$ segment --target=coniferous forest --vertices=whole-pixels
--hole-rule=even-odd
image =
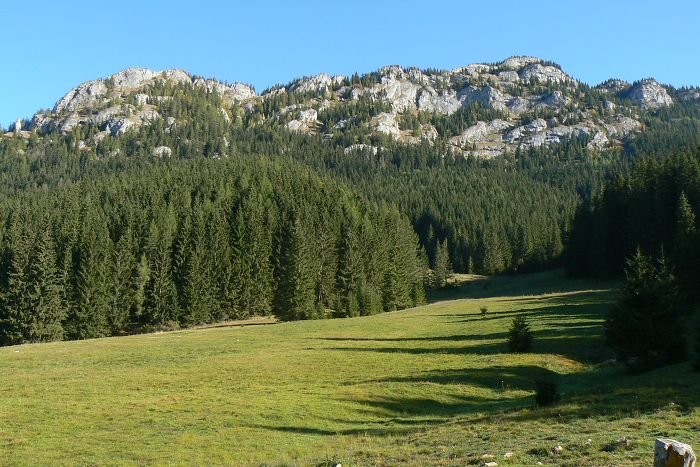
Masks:
[[[485,274],[529,272],[563,265],[575,276],[620,277],[626,260],[639,247],[653,256],[664,250],[688,289],[697,276],[698,151],[698,106],[680,103],[645,114],[645,130],[622,147],[591,153],[586,137],[570,137],[561,144],[507,152],[501,158],[483,159],[455,155],[441,142],[407,145],[379,136],[366,136],[360,127],[330,136],[293,133],[264,113],[289,103],[270,99],[247,111],[234,105],[227,114],[220,95],[202,88],[158,82],[143,91],[149,96],[163,96],[157,110],[185,123],[167,126],[163,118],[126,133],[104,138],[92,149],[79,144],[100,133],[95,124],[78,125],[69,134],[53,129],[32,132],[27,138],[1,138],[0,147],[0,338],[4,344],[94,337],[272,314],[283,320],[365,315],[409,307],[423,302],[430,268]],[[432,122],[450,135],[481,119],[498,117],[498,112],[475,106]],[[343,110],[360,120],[384,109],[379,102],[361,99]],[[343,145],[357,140],[378,145],[378,151],[344,152]],[[330,110],[318,116],[321,123],[350,115],[329,115]],[[162,145],[171,148],[171,157],[153,155]],[[421,125],[407,116],[403,125]]]

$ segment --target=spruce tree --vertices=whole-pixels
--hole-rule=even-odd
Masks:
[[[664,257],[656,263],[638,249],[635,255],[628,259],[626,271],[626,282],[617,305],[610,310],[606,323],[606,342],[616,353],[619,359],[631,370],[642,371],[683,360],[687,354],[684,327],[684,318],[673,276]]]
[[[62,291],[56,264],[56,258],[51,230],[49,225],[45,225],[41,240],[37,246],[37,250],[33,260],[29,279],[32,283],[33,318],[28,340],[32,342],[42,342],[62,340],[64,336],[62,322],[66,315],[65,306],[62,300]]]
[[[314,298],[313,281],[311,271],[309,270],[306,245],[306,239],[299,219],[293,216],[282,233],[282,238],[280,256],[280,266],[277,281],[278,285],[275,300],[275,313],[278,318],[284,321],[319,318]]]
[[[444,241],[439,243],[437,247],[435,263],[433,269],[433,277],[432,286],[435,288],[443,288],[447,286],[453,275],[452,266],[450,258],[449,248],[447,238]]]

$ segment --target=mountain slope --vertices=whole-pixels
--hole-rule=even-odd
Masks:
[[[89,81],[72,90],[56,103],[52,110],[36,114],[31,121],[14,126],[30,130],[69,132],[79,125],[93,125],[100,131],[82,144],[87,151],[107,136],[119,134],[162,118],[169,127],[180,123],[159,105],[170,98],[165,85],[195,87],[218,93],[222,99],[221,114],[227,121],[246,126],[275,125],[296,132],[319,134],[344,146],[347,152],[366,149],[374,152],[386,138],[408,144],[445,142],[448,150],[459,154],[492,157],[529,148],[560,144],[570,139],[584,139],[587,148],[598,151],[619,145],[642,129],[644,114],[680,102],[700,103],[698,88],[675,89],[647,78],[632,84],[617,80],[609,80],[595,87],[588,86],[565,73],[555,64],[533,57],[512,57],[498,63],[469,65],[449,71],[427,70],[389,66],[368,74],[351,77],[320,75],[298,79],[286,85],[274,87],[258,95],[252,86],[239,83],[231,84],[195,77],[181,70],[154,71],[146,69],[128,69],[104,79]]]

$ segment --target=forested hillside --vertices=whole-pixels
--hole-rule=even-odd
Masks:
[[[386,68],[361,76],[304,78],[257,94],[252,87],[202,79],[178,70],[158,72],[136,68],[80,85],[49,110],[38,112],[31,121],[19,121],[0,140],[0,332],[4,343],[102,336],[163,326],[186,326],[269,313],[286,320],[358,315],[408,307],[421,302],[427,271],[445,251],[454,270],[488,274],[540,270],[565,263],[572,274],[619,276],[626,258],[638,246],[683,257],[677,244],[680,210],[685,210],[685,230],[695,232],[694,213],[698,208],[696,153],[700,140],[700,94],[696,88],[671,88],[646,79],[632,84],[611,80],[593,88],[565,74],[557,65],[530,57],[516,57],[494,64],[473,65],[450,71]],[[691,154],[660,163],[670,154]]]
[[[59,187],[3,197],[0,207],[0,284],[2,288],[0,312],[0,337],[4,343],[15,343],[96,337],[157,326],[186,326],[273,313],[284,320],[363,315],[412,306],[423,301],[423,273],[417,239],[408,221],[394,208],[367,203],[293,161],[271,160],[265,158],[245,159],[234,156],[218,161],[174,161],[170,164],[145,164]]]

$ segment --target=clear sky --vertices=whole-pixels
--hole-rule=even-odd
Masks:
[[[159,69],[182,68],[198,75],[253,84],[259,92],[271,85],[322,72],[341,74],[371,71],[388,64],[440,68],[452,68],[476,62],[494,62],[512,55],[534,55],[560,63],[565,71],[592,85],[614,76],[631,81],[650,76],[674,85],[700,85],[700,0],[629,0],[585,1],[553,0],[411,1],[353,0],[307,1],[121,0],[116,2],[94,1],[3,0],[0,9],[0,40],[3,50],[0,69],[0,122],[5,128],[18,117],[29,117],[38,109],[52,107],[55,101],[80,82],[105,76],[131,66]]]

